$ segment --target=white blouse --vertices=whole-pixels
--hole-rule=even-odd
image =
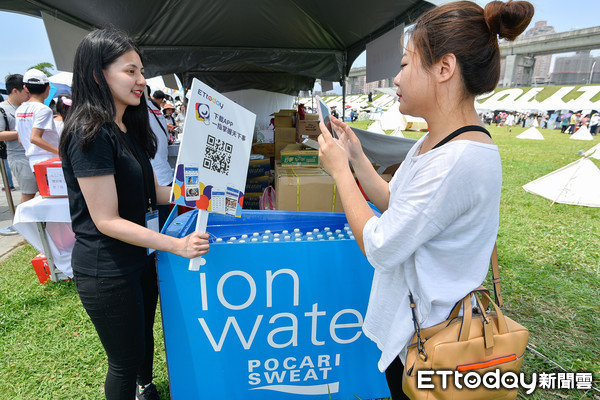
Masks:
[[[375,269],[367,312],[363,327],[365,334],[377,344],[382,353],[378,366],[383,373],[397,355],[405,363],[406,349],[414,333],[414,328],[409,303],[409,290],[413,294],[421,327],[429,327],[445,320],[455,303],[482,283],[486,276],[499,225],[499,210],[502,176],[501,162],[497,146],[464,140],[456,140],[418,156],[425,135],[413,147],[391,181],[389,207],[381,216],[369,219],[363,230],[365,251],[369,261]]]

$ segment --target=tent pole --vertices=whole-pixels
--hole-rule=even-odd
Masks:
[[[342,121],[345,121],[346,101],[346,81],[345,76],[342,80],[342,93],[343,97],[342,108]]]

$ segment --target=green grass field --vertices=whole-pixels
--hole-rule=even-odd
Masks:
[[[523,191],[522,185],[578,159],[577,151],[588,149],[600,141],[575,141],[557,131],[541,130],[546,141],[520,140],[514,138],[525,129],[515,127],[511,133],[503,127],[491,127],[493,136],[500,149],[504,174],[498,247],[506,314],[529,328],[531,333],[530,345],[548,359],[527,352],[523,372],[559,372],[553,361],[570,372],[593,371],[597,388],[600,373],[600,209],[558,204]],[[40,285],[29,262],[38,252],[26,245],[0,264],[0,399],[15,400],[48,399],[101,399],[106,365],[105,355],[93,328],[79,301],[73,282]],[[164,399],[168,398],[169,391],[160,316],[156,325],[155,383]],[[593,398],[599,391],[538,390],[528,398],[534,399],[574,399]],[[423,133],[407,132],[406,137],[420,137]],[[366,127],[366,122],[360,122],[360,127]]]

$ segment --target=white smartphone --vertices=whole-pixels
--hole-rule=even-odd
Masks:
[[[331,115],[328,107],[326,103],[321,99],[319,95],[315,95],[318,105],[317,109],[320,120],[322,121],[329,130],[334,138],[338,138],[334,126],[331,122]]]

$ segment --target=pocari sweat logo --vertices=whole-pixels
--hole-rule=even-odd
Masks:
[[[358,341],[362,333],[363,316],[360,311],[352,308],[341,308],[321,303],[316,298],[304,299],[300,292],[301,279],[297,272],[289,267],[275,270],[252,271],[252,275],[244,270],[232,270],[217,276],[200,273],[200,302],[202,311],[219,315],[218,319],[211,318],[208,314],[198,319],[203,335],[215,352],[235,353],[244,372],[249,390],[271,391],[302,395],[326,395],[340,392],[339,370],[347,361],[342,346]],[[249,353],[244,357],[239,352],[240,346]],[[253,313],[254,309],[261,309],[260,313]]]

